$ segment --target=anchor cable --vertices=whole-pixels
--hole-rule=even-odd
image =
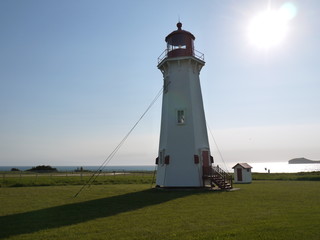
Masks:
[[[211,136],[213,140],[217,150],[222,161],[224,165],[226,171],[229,172],[228,169],[226,162],[225,162],[220,150],[214,137],[209,125],[207,123],[207,126],[209,130]]]
[[[93,174],[89,179],[80,189],[74,196],[74,198],[78,196],[83,190],[86,186],[90,187],[106,166],[111,160],[115,155],[133,131],[139,123],[151,108],[161,95],[162,95],[164,88],[168,86],[170,84],[169,83],[164,87],[162,87],[150,104],[133,126],[120,142],[115,148],[104,161],[100,166]]]

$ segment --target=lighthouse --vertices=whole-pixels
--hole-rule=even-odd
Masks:
[[[204,59],[204,55],[194,49],[194,42],[195,38],[193,34],[182,29],[182,23],[178,22],[176,30],[170,33],[165,39],[167,47],[158,60],[158,69],[163,73],[163,90],[162,109],[159,148],[158,156],[156,160],[157,168],[157,174],[156,183],[158,187],[204,187],[207,181],[211,181],[213,157],[211,157],[209,144],[203,103],[199,76],[202,68],[205,64]]]

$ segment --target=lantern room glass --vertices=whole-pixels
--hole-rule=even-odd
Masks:
[[[180,33],[176,33],[171,36],[167,38],[167,47],[168,55],[169,57],[188,56],[193,56],[193,40],[189,34],[184,33],[186,32],[182,32]]]

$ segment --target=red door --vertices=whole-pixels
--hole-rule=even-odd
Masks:
[[[205,167],[209,167],[209,152],[207,151],[202,151],[203,166]]]
[[[242,169],[241,168],[237,168],[237,179],[238,181],[242,181],[243,180],[242,177]]]
[[[209,151],[202,151],[202,159],[203,173],[204,177],[206,175],[210,175],[211,171],[211,169],[209,163]]]

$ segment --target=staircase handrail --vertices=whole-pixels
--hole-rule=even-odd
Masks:
[[[232,188],[232,175],[231,175],[227,172],[222,169],[218,166],[212,166],[213,175],[216,174],[220,175],[224,180],[225,182],[228,181],[231,185]]]

